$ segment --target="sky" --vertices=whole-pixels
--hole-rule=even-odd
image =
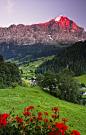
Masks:
[[[13,24],[17,25],[20,24],[29,25],[33,24],[44,23],[49,21],[60,15],[63,15],[74,21],[77,25],[85,29],[86,32],[86,0],[0,0],[0,27],[8,27]]]

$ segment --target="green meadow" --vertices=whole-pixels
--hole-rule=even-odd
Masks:
[[[77,79],[80,83],[84,83],[86,86],[86,74],[83,75],[75,77],[75,79]]]
[[[36,108],[33,111],[34,114],[37,114],[37,110],[42,112],[47,111],[49,114],[49,118],[51,118],[51,114],[53,114],[52,110],[51,112],[51,107],[58,107],[59,111],[60,119],[56,121],[61,122],[61,118],[65,118],[68,119],[68,122],[66,123],[68,127],[68,131],[77,130],[80,132],[80,135],[85,135],[86,133],[86,107],[84,106],[75,104],[61,100],[51,95],[45,91],[41,90],[41,88],[37,86],[35,87],[30,88],[26,87],[18,86],[14,89],[10,88],[6,89],[0,89],[0,114],[3,113],[9,113],[14,106],[14,112],[15,116],[23,116],[23,112],[25,107],[26,108],[30,106],[34,106]]]

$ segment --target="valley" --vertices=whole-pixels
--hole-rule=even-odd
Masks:
[[[37,111],[43,112],[46,111],[50,113],[49,117],[52,121],[51,114],[51,107],[58,107],[60,111],[59,114],[61,119],[64,118],[68,119],[68,122],[66,124],[68,128],[68,132],[75,130],[79,131],[81,135],[85,135],[86,131],[86,119],[85,121],[86,113],[86,95],[84,95],[80,92],[82,91],[86,92],[86,33],[84,28],[79,27],[76,23],[65,16],[59,16],[45,23],[29,25],[25,25],[21,24],[17,25],[12,25],[7,28],[0,28],[0,114],[7,113],[14,107],[14,111],[15,115],[21,116],[24,108],[31,106],[33,106],[37,109],[34,111],[34,115]],[[62,120],[55,120],[60,122]]]

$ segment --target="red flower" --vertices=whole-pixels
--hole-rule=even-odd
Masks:
[[[39,126],[38,126],[40,131],[41,131],[41,127]]]
[[[31,120],[35,121],[36,117],[37,116],[34,116],[30,118],[30,121],[33,121]]]
[[[22,124],[23,129],[22,129],[23,131],[26,126],[24,125],[23,125]]]
[[[46,112],[44,112],[44,115],[48,116],[48,113]]]
[[[74,130],[70,133],[73,133],[70,135],[80,135],[80,133],[76,130]]]
[[[0,114],[0,118],[5,118],[9,117],[9,114]]]
[[[23,119],[24,118],[21,118],[17,116],[17,117],[14,118],[17,120],[17,124],[18,122],[22,123]]]
[[[30,116],[31,118],[31,113],[27,111],[28,112],[24,112],[23,115],[26,116]]]
[[[9,117],[10,119],[9,114],[0,114],[0,128],[2,125],[6,126],[7,122],[6,118]]]
[[[14,107],[11,109],[14,110]]]
[[[0,128],[3,124],[5,127],[7,123],[6,119],[2,118],[1,120],[0,118]]]
[[[61,132],[67,131],[65,130],[68,130],[66,125],[63,123],[58,123],[56,121],[55,125],[57,129],[58,128]]]
[[[44,115],[40,112],[38,112],[38,114],[39,116]]]
[[[29,124],[29,120],[28,122],[25,123],[28,124]]]
[[[69,135],[71,134],[67,132],[68,135]]]
[[[50,132],[49,135],[56,135],[56,133],[52,132]]]
[[[17,120],[19,120],[21,118],[18,116],[14,118]]]
[[[55,114],[54,115],[53,113],[52,118],[57,119],[59,119],[59,116]]]
[[[64,123],[69,121],[65,118],[62,118],[62,121],[64,121]]]
[[[24,112],[27,111],[27,108],[24,108]]]
[[[51,122],[47,119],[44,119],[44,123],[47,122]]]
[[[37,116],[39,117],[35,120],[41,120],[44,119],[40,116]]]
[[[38,131],[41,131],[41,127],[36,125],[34,126],[36,127],[40,130]]]
[[[27,108],[27,110],[28,112],[31,108],[31,110],[34,109],[34,106],[30,106]]]
[[[51,128],[52,127],[48,127],[49,131]]]
[[[21,123],[23,126],[23,118],[21,118],[17,116],[17,117],[14,118],[17,120],[17,125],[19,128]]]
[[[56,112],[59,111],[57,107],[53,107],[52,110],[52,111],[55,110]]]
[[[23,121],[21,120],[17,122],[18,124],[18,122],[22,124],[23,124]]]

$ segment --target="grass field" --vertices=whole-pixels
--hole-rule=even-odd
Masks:
[[[70,131],[74,130],[78,130],[80,133],[80,135],[85,135],[86,133],[86,107],[84,106],[71,103],[61,100],[55,97],[54,97],[48,93],[44,92],[41,88],[37,86],[37,87],[30,88],[18,86],[14,89],[10,88],[6,89],[0,89],[0,114],[3,113],[9,113],[13,106],[15,108],[14,111],[15,115],[22,116],[22,112],[25,110],[23,109],[33,105],[35,108],[34,112],[36,115],[36,110],[43,112],[45,111],[49,112],[49,116],[51,119],[50,115],[53,114],[53,112],[51,112],[51,107],[58,107],[60,111],[60,118],[64,118],[68,119],[69,122],[67,124],[68,128]],[[62,121],[60,120],[59,120],[60,122]]]

